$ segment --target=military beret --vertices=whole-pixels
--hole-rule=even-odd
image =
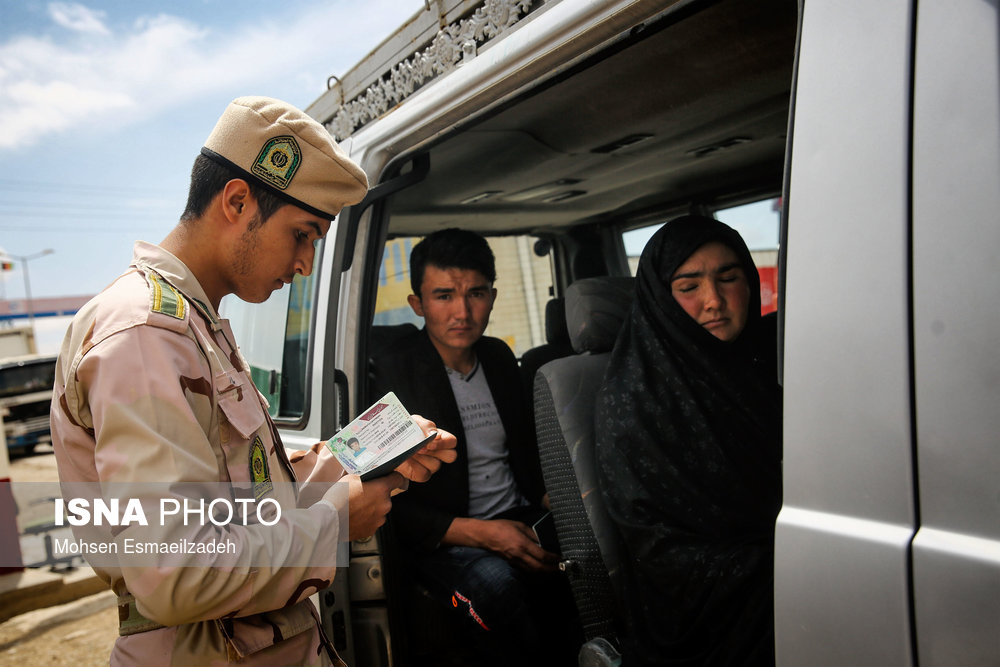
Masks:
[[[343,207],[357,203],[365,196],[369,184],[363,170],[347,156],[321,124],[288,103],[272,98],[254,96],[237,98],[228,105],[202,148],[202,154],[262,186],[279,197],[319,217],[333,219]]]

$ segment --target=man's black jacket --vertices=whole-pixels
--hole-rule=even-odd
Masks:
[[[391,519],[397,534],[406,546],[426,553],[436,548],[454,518],[468,516],[469,489],[467,445],[459,411],[442,359],[423,329],[407,335],[372,358],[370,403],[392,390],[408,411],[425,417],[456,436],[458,457],[455,462],[443,465],[427,483],[412,483],[406,492],[394,497]],[[506,433],[510,467],[519,489],[528,501],[537,505],[544,491],[533,425],[531,424],[516,359],[508,346],[501,340],[484,336],[474,345],[473,349],[485,375]]]

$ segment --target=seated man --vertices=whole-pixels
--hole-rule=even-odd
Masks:
[[[413,248],[410,264],[412,290],[407,300],[415,313],[425,319],[425,328],[408,335],[373,358],[373,398],[392,390],[409,410],[425,415],[458,438],[458,459],[426,483],[414,485],[394,501],[393,522],[403,546],[411,552],[415,577],[441,602],[466,618],[471,632],[481,634],[475,645],[483,650],[483,664],[574,664],[580,630],[567,631],[560,623],[576,628],[575,613],[565,579],[556,571],[557,555],[540,547],[531,525],[543,515],[543,486],[537,448],[516,360],[506,343],[483,335],[497,294],[494,256],[486,240],[472,232],[449,228],[431,234]]]

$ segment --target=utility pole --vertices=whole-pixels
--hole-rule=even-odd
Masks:
[[[36,253],[26,256],[20,256],[7,253],[3,254],[7,258],[14,259],[20,261],[23,265],[27,309],[30,327],[33,335],[35,334],[34,309],[31,296],[28,263],[31,260],[54,253],[54,249],[48,248]]]

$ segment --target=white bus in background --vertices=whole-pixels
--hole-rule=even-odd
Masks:
[[[29,454],[38,446],[51,443],[49,416],[55,372],[56,355],[52,354],[29,354],[0,359],[0,422],[3,428],[7,449]]]

